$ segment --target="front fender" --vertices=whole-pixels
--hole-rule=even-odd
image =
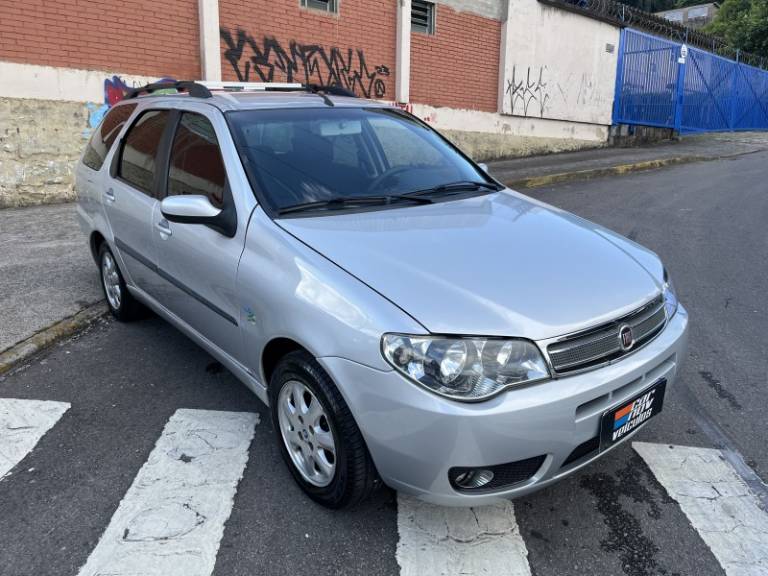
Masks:
[[[259,374],[261,382],[266,382],[262,369],[261,357],[267,342],[278,337],[294,340],[316,357],[340,357],[380,370],[391,369],[380,354],[380,342],[383,332],[427,333],[426,329],[394,304],[335,264],[276,225],[261,208],[257,208],[251,220],[238,270],[237,287],[244,347],[249,352],[245,361],[254,374]]]

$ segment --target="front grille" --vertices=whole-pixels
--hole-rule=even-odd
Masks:
[[[474,493],[505,489],[528,480],[535,475],[545,460],[546,455],[540,455],[535,457],[499,465],[470,468],[457,467],[449,469],[449,478],[454,489],[464,492],[470,492]],[[479,488],[467,489],[457,486],[455,482],[455,478],[465,471],[473,470],[475,469],[481,469],[493,472],[493,479],[487,484]]]
[[[634,312],[605,325],[571,336],[550,345],[547,349],[553,369],[559,374],[580,370],[605,363],[628,354],[653,339],[664,327],[666,320],[663,296],[662,294],[651,302]],[[620,343],[619,330],[625,323],[633,329],[634,343],[631,349],[627,351],[623,350]]]

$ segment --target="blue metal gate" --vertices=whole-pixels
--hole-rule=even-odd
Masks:
[[[623,29],[621,35],[613,116],[613,124],[631,124],[669,128],[684,132],[743,130],[768,130],[768,72],[760,69],[695,48],[630,29]]]

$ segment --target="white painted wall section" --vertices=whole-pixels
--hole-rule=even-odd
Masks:
[[[768,574],[768,513],[762,510],[756,497],[718,450],[636,442],[633,447],[645,461],[671,498],[675,500],[714,555],[728,576],[756,576]]]
[[[543,118],[606,125],[611,125],[620,32],[619,27],[543,4],[535,0],[509,0],[507,21],[504,30],[506,37],[501,41],[505,51],[501,56],[503,67],[501,110],[504,114],[534,118]]]
[[[401,576],[453,576],[459,574],[466,576],[531,576],[526,547],[516,521],[512,502],[504,501],[496,505],[473,508],[440,507],[398,494],[398,524],[399,540],[396,553]]]
[[[420,104],[412,104],[412,112],[439,130],[456,130],[515,136],[578,140],[603,143],[607,140],[609,127],[595,124],[569,122],[562,120],[543,120],[535,118],[518,117],[482,111],[437,107]]]
[[[395,101],[401,103],[409,103],[409,98],[411,51],[411,0],[397,0],[398,4],[397,9],[396,40]]]
[[[219,7],[219,0],[198,0],[199,21],[200,31],[201,71],[202,80],[211,81],[221,81],[222,77],[221,72],[220,40]]]
[[[0,399],[0,479],[9,473],[28,453],[32,451],[39,441],[58,421],[69,408],[70,403],[47,401],[12,399]]]
[[[169,420],[147,461],[137,475],[86,564],[79,572],[80,576],[135,576],[208,576],[212,574],[225,523],[231,512],[237,485],[242,476],[248,457],[248,451],[259,414],[182,409],[177,411]]]
[[[158,77],[128,75],[113,71],[86,70],[34,65],[0,61],[0,97],[28,99],[81,102],[104,102],[104,80],[117,75],[130,87],[141,86],[156,81]]]

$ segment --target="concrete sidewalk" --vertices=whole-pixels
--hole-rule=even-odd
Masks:
[[[99,301],[102,297],[96,265],[91,257],[87,242],[76,221],[74,203],[14,209],[0,210],[0,353],[17,343]]]
[[[86,240],[77,226],[74,203],[26,208],[0,210],[0,373],[13,363],[77,329],[105,310],[106,306],[91,306],[103,299],[98,277],[98,272],[89,252]],[[607,148],[491,162],[489,168],[492,174],[512,187],[519,188],[548,185],[558,182],[622,174],[667,165],[737,156],[768,149],[768,133],[708,134],[686,138],[679,142],[632,149]]]
[[[768,132],[745,132],[741,133],[723,133],[688,136],[679,141],[634,148],[604,148],[498,161],[487,163],[492,175],[509,186],[517,189],[552,185],[558,182],[579,180],[627,173],[678,164],[732,157],[768,149]]]

